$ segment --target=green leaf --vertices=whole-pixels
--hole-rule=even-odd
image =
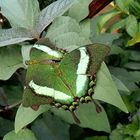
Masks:
[[[110,127],[107,116],[104,110],[100,104],[100,106],[102,110],[100,113],[97,113],[94,103],[90,103],[86,104],[80,104],[78,108],[75,112],[76,115],[80,121],[80,122],[79,126],[85,128],[89,128],[97,131],[101,131],[110,132]],[[63,120],[72,124],[77,124],[74,120],[74,119],[69,111],[66,111],[62,109],[52,108],[51,107],[51,111],[56,115],[62,118]]]
[[[133,101],[139,102],[140,100],[140,93],[139,95],[140,91],[140,88],[138,91],[137,89],[134,93],[133,91],[133,96],[132,97]]]
[[[1,8],[3,14],[9,21],[13,28],[14,27],[21,27],[31,30],[35,25],[36,20],[39,14],[39,4],[37,0],[13,0],[9,1],[5,0],[1,0],[0,2]]]
[[[35,111],[31,108],[30,107],[26,108],[21,105],[18,109],[17,114],[16,112],[15,125],[15,132],[17,133],[24,127],[33,121],[41,114],[44,112],[46,112],[48,109],[49,108],[45,105],[40,106],[38,110],[36,111]]]
[[[12,28],[10,29],[0,29],[0,47],[8,45],[15,44],[22,42],[26,40],[32,40],[33,38],[30,32],[30,31],[27,30],[23,28]]]
[[[65,49],[69,52],[70,52],[78,48],[80,47],[78,46],[83,46],[89,44],[91,44],[91,42],[82,36],[81,36],[77,33],[73,32],[69,32],[69,33],[62,34],[53,38],[52,42],[55,42],[57,47],[60,48],[61,48],[65,50]]]
[[[95,88],[95,92],[94,93],[93,98],[96,99],[106,102],[115,106],[119,108],[123,111],[127,113],[128,113],[128,111],[120,95],[119,94],[119,93],[116,86],[115,85],[112,79],[109,71],[104,63],[103,63],[98,73],[97,74],[97,83]]]
[[[81,29],[80,27],[81,31],[80,29],[81,32],[79,33],[86,38],[89,38],[91,33],[90,27],[91,25],[90,20],[86,20],[80,23],[80,25]]]
[[[66,123],[59,118],[53,115],[49,112],[43,114],[43,118],[41,119],[36,120],[32,126],[32,130],[36,136],[38,140],[44,140],[44,138],[48,140],[69,140],[70,138],[69,133],[69,129],[70,125]]]
[[[11,121],[0,117],[0,137],[3,137],[5,134],[14,129],[14,123]]]
[[[139,18],[140,16],[140,5],[139,1],[132,1],[129,6],[129,9],[130,13],[131,13],[137,17]]]
[[[140,70],[140,63],[132,62],[130,62],[124,65],[124,67],[128,69],[135,70]]]
[[[118,34],[113,34],[107,33],[103,33],[103,34],[92,36],[90,38],[93,43],[99,43],[104,44],[110,46],[111,46],[113,41],[119,38],[121,36]]]
[[[135,36],[130,40],[127,42],[126,47],[132,46],[135,45],[135,44],[140,42],[140,32],[139,32],[135,35],[137,36]]]
[[[122,12],[126,12],[128,15],[129,11],[128,12],[129,9],[129,4],[134,0],[121,1],[123,0],[115,0],[115,1],[117,5],[122,11]]]
[[[133,78],[135,82],[140,82],[140,71],[133,71],[128,73],[130,73],[130,74]]]
[[[114,10],[109,11],[109,12],[104,14],[100,16],[98,23],[98,26],[100,30],[101,31],[104,26],[110,19],[119,14],[120,14],[120,11],[117,11],[113,9]]]
[[[76,20],[73,19],[69,17],[62,16],[62,17],[57,18],[53,23],[48,30],[46,37],[47,38],[49,38],[51,42],[55,44],[58,48],[65,49],[69,52],[78,48],[80,48],[77,46],[83,46],[89,44],[91,44],[91,41],[82,34],[81,30],[82,30],[79,25],[76,21]]]
[[[131,15],[129,15],[126,21],[126,30],[128,34],[132,37],[134,37],[138,31],[138,22],[135,16]]]
[[[57,17],[53,22],[52,25],[48,28],[46,36],[47,38],[48,36],[51,40],[55,37],[60,35],[61,34],[67,33],[69,32],[73,32],[80,33],[81,31],[81,29],[78,22],[74,19],[70,17],[66,16],[59,16],[61,17]]]
[[[75,19],[79,22],[88,16],[89,12],[89,11],[88,7],[92,0],[85,0],[87,1],[83,0],[78,0],[77,3],[76,3],[69,9],[68,16],[69,16]]]
[[[122,134],[123,130],[123,126],[120,124],[117,125],[118,128],[117,128],[111,132],[110,137],[109,135],[109,140],[124,140],[125,137],[123,133]]]
[[[3,86],[4,93],[7,99],[8,106],[9,105],[13,104],[20,101],[21,101],[23,92],[23,87],[20,86],[22,85],[17,85],[19,86]]]
[[[111,73],[112,74],[116,77],[121,81],[123,82],[123,83],[129,90],[131,92],[135,91],[139,89],[136,85],[135,82],[137,81],[135,80],[134,79],[126,69],[115,67],[110,67],[109,69]]]
[[[118,30],[125,27],[126,23],[126,19],[121,19],[121,20],[114,23],[112,23],[114,24],[110,26],[112,27],[109,27],[108,31],[111,33],[116,31],[117,30]]]
[[[131,49],[130,54],[130,55],[129,59],[133,61],[139,61],[140,63],[140,51],[132,51]]]
[[[90,28],[91,32],[91,33],[90,37],[91,39],[98,35],[99,35],[100,31],[99,26],[98,28],[98,24],[100,17],[101,16],[97,16],[91,19],[90,27],[91,29]]]
[[[112,78],[115,83],[115,84],[117,88],[117,89],[121,91],[130,93],[130,92],[126,86],[122,83],[123,82],[119,80],[119,79],[112,75]]]
[[[16,134],[14,130],[10,132],[4,136],[3,140],[37,140],[35,137],[35,136],[32,131],[31,131],[28,129],[24,129],[20,131],[18,131],[20,132]]]
[[[111,45],[111,48],[110,46],[111,50],[110,55],[115,55],[122,54],[123,53],[123,49],[122,48],[115,45]]]
[[[8,46],[10,47],[6,47],[0,48],[0,60],[3,60],[1,61],[0,62],[0,78],[1,80],[5,80],[9,79],[16,70],[20,68],[24,68],[24,66],[22,62],[22,57],[20,51],[20,47],[18,46]]]
[[[53,20],[57,17],[62,15],[74,4],[76,0],[56,0],[58,1],[54,2],[42,10],[39,16],[38,22],[37,23],[37,27],[36,27],[38,32],[41,33]]]
[[[132,124],[128,124],[125,128],[123,132],[126,136],[127,135],[133,136],[136,132],[138,129],[138,124],[134,123],[130,123]]]

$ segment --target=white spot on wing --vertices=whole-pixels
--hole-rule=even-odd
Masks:
[[[80,49],[79,47],[80,53],[80,60],[78,66],[77,72],[76,87],[76,94],[79,95],[81,94],[79,93],[83,90],[88,79],[86,73],[86,72],[88,68],[89,61],[89,57],[87,53],[85,52],[87,51],[85,47],[81,47]]]
[[[47,53],[51,56],[53,56],[58,58],[62,58],[62,53],[59,52],[51,49],[51,48],[48,47],[43,45],[38,45],[36,44],[32,47],[42,51]]]

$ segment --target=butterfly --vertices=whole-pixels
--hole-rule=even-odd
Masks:
[[[28,67],[26,76],[24,93],[23,100],[23,106],[29,106],[45,104],[49,104],[59,108],[62,108],[71,112],[74,113],[80,103],[87,103],[93,100],[92,96],[94,92],[94,88],[96,85],[96,74],[100,68],[100,66],[103,61],[105,57],[109,52],[109,47],[101,44],[93,44],[82,46],[68,53],[64,50],[57,49],[52,47],[47,47],[49,46],[35,44],[32,49],[30,53],[30,59],[27,63]]]

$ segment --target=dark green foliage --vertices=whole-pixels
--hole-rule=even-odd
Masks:
[[[57,1],[55,0],[38,0],[40,4],[40,9],[44,9],[45,7],[53,2]]]
[[[140,140],[140,130],[139,126],[140,118],[140,47],[139,49],[140,41],[140,0],[116,0],[115,7],[108,13],[104,13],[92,19],[88,19],[79,23],[75,15],[78,15],[80,19],[88,10],[83,7],[85,0],[79,0],[81,6],[76,8],[80,11],[75,10],[77,5],[72,9],[70,15],[68,10],[65,14],[65,17],[59,19],[63,23],[57,23],[58,19],[48,26],[43,32],[39,30],[39,35],[36,31],[36,28],[28,33],[24,30],[23,32],[16,30],[19,34],[13,34],[13,32],[6,32],[0,29],[0,33],[4,32],[6,34],[0,34],[0,44],[3,40],[6,42],[11,41],[9,35],[13,35],[15,40],[24,37],[28,37],[29,33],[33,32],[35,36],[29,41],[23,42],[16,45],[1,46],[0,51],[0,80],[0,105],[0,139],[7,140],[12,140],[13,137],[21,140],[27,137],[27,140],[81,140]],[[75,112],[76,116],[80,119],[80,124],[76,123],[69,111],[67,111],[43,104],[50,104],[54,101],[52,98],[39,96],[37,95],[28,87],[23,95],[24,86],[28,83],[34,72],[35,72],[34,76],[38,82],[42,83],[43,79],[49,81],[49,74],[46,78],[44,73],[37,73],[36,66],[31,72],[30,70],[31,77],[29,76],[25,81],[26,71],[25,60],[29,60],[28,55],[30,51],[29,45],[34,44],[38,40],[33,38],[42,38],[36,43],[47,45],[56,50],[56,44],[59,44],[59,52],[62,48],[66,49],[62,52],[67,54],[67,46],[69,50],[77,45],[79,48],[79,44],[84,46],[88,44],[101,43],[109,46],[111,50],[109,55],[105,60],[110,72],[114,82],[129,112],[130,113],[125,113],[119,109],[111,105],[104,102],[103,100],[96,103],[80,104],[78,108]],[[93,50],[92,54],[95,59],[93,65],[88,70],[89,74],[96,74],[100,68],[100,64],[108,51],[105,51],[98,63],[97,63],[99,52]],[[38,0],[40,9],[44,9],[48,5],[57,0]],[[103,94],[105,93],[102,89],[103,96],[110,100],[120,102],[116,99],[112,98],[113,90],[108,90],[106,95]],[[15,124],[16,131],[21,130],[17,134],[13,133],[6,136],[10,139],[3,139],[4,135],[13,130],[14,130],[14,122]],[[53,44],[44,44],[44,36],[50,37]],[[11,21],[6,20],[1,28],[10,28],[12,25],[7,24]],[[118,14],[119,16],[116,21],[110,24],[110,19]],[[102,79],[107,76],[106,72],[101,69]],[[31,108],[24,108],[18,105],[23,101],[25,107],[31,106]],[[15,118],[18,107],[20,111],[18,109],[18,124],[16,124],[17,118]],[[37,54],[36,58],[42,60],[41,54]],[[101,108],[101,113],[97,112],[98,106],[99,104]],[[24,24],[24,22],[18,21],[15,16],[13,20]],[[106,85],[106,81],[101,81],[108,87],[112,84]],[[29,21],[31,19],[25,17],[25,21]],[[106,87],[100,87],[100,85],[95,85],[97,86],[106,90]],[[41,70],[43,71],[44,66],[40,66]],[[2,37],[8,37],[7,41]],[[59,64],[61,60],[56,60]],[[30,114],[29,110],[34,113]],[[39,113],[36,112],[40,109]],[[109,26],[105,26],[108,24],[109,22]],[[35,110],[30,110],[32,108]]]

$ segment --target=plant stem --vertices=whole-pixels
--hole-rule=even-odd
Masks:
[[[4,112],[13,108],[21,104],[22,102],[22,100],[19,101],[11,105],[7,106],[6,106],[2,109],[0,109],[0,112]]]

